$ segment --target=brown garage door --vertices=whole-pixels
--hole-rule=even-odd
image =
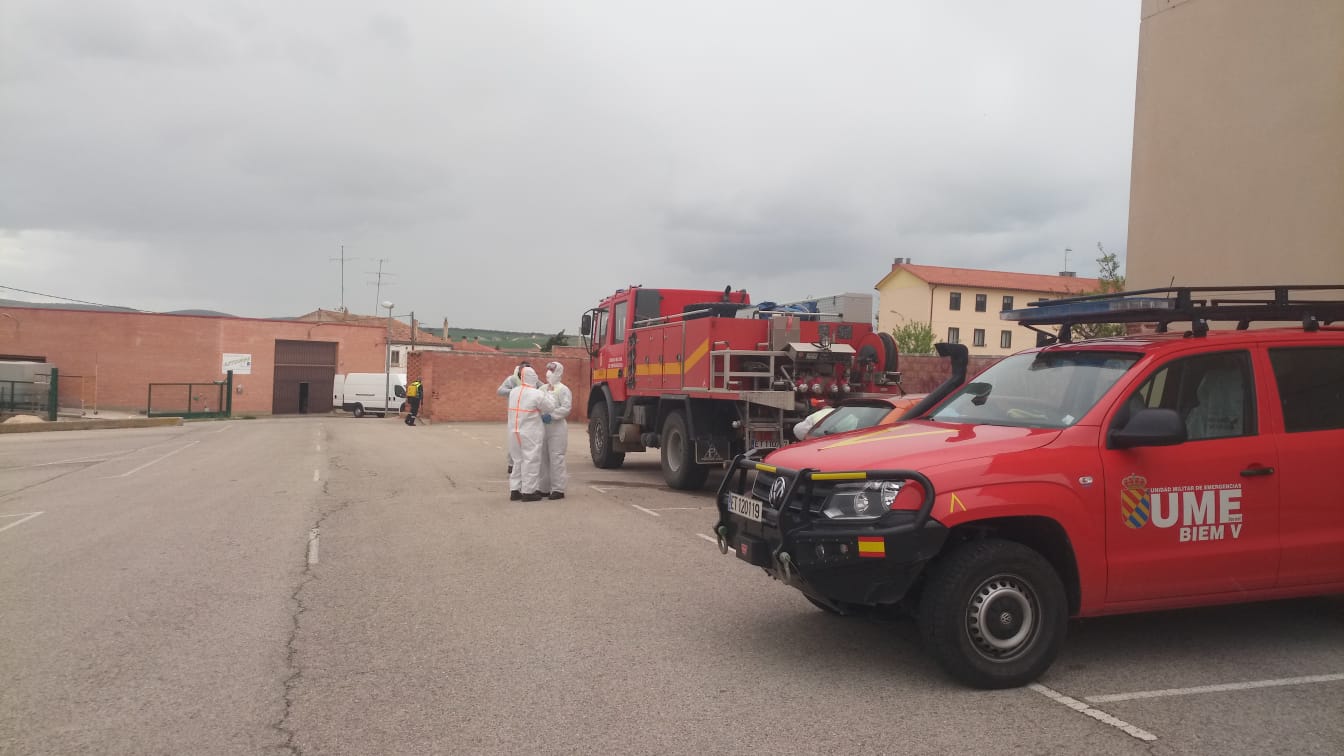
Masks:
[[[275,345],[275,365],[272,414],[329,413],[333,408],[332,397],[337,361],[337,342],[298,341],[276,340]]]

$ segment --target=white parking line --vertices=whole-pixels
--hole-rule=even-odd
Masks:
[[[44,513],[45,512],[39,511],[38,512],[11,514],[12,515],[0,515],[0,517],[8,518],[9,517],[20,517],[23,518],[0,528],[0,532],[17,526]]]
[[[319,558],[319,529],[316,527],[310,530],[308,543],[307,558],[307,564],[312,565],[318,564]]]
[[[54,466],[84,462],[99,463],[107,461],[107,457],[98,456],[90,457],[74,458],[44,463],[38,463],[26,467],[35,467]]]
[[[184,446],[122,474],[114,476],[106,476],[109,478],[123,478],[129,476],[191,447],[199,443],[199,441],[194,441]]]
[[[1067,707],[1103,723],[1110,725],[1138,739],[1148,742],[1157,740],[1157,736],[1117,718],[1109,714],[1038,683],[1032,683],[1029,688]]]
[[[716,539],[710,536],[701,533],[697,533],[696,536],[709,542],[717,546],[718,543]]]
[[[605,494],[609,494],[609,489],[590,484],[589,487],[594,490],[600,493]]]
[[[632,507],[645,513],[655,517],[660,517],[661,515],[657,512],[654,511],[635,504],[631,504]]]
[[[318,470],[314,470],[313,475],[313,482],[318,482],[319,480],[319,472]]]
[[[1319,675],[1211,685],[1183,688],[1178,688],[1093,696],[1087,697],[1086,700],[1093,703],[1100,703],[1197,694],[1215,692],[1235,691],[1262,688],[1344,681],[1344,673]]]

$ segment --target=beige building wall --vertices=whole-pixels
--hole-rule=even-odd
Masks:
[[[954,341],[950,328],[957,329],[955,342],[966,344],[972,355],[1005,356],[1036,344],[1035,332],[1009,321],[1000,320],[999,314],[1004,308],[1004,296],[1012,297],[1012,308],[1025,308],[1029,302],[1062,296],[1057,293],[944,284],[932,284],[905,270],[896,270],[877,286],[879,301],[878,329],[890,332],[908,322],[914,321],[931,323],[935,341]],[[977,294],[986,296],[985,312],[976,311]],[[960,295],[960,310],[950,309],[954,292]],[[983,331],[984,345],[976,345],[976,331]]]
[[[1126,281],[1130,290],[1174,285],[1344,284],[1344,0],[1142,0]]]

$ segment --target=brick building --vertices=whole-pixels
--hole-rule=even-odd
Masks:
[[[353,324],[29,307],[4,307],[0,309],[0,359],[32,359],[51,363],[59,370],[61,406],[67,408],[146,411],[149,383],[207,383],[224,380],[226,362],[235,372],[234,414],[316,413],[330,411],[334,375],[350,372],[382,372],[386,358],[387,339],[385,325]]]

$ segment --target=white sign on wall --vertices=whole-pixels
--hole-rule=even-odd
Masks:
[[[222,372],[226,373],[231,370],[237,375],[251,375],[252,358],[251,354],[239,354],[223,353]]]

